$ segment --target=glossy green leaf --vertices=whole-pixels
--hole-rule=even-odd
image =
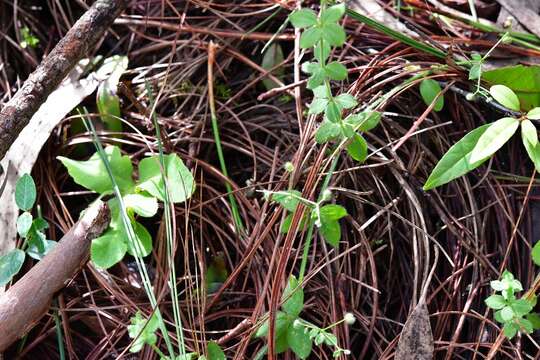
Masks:
[[[17,231],[19,235],[24,239],[27,235],[31,227],[33,222],[33,218],[31,214],[28,212],[24,212],[18,217],[16,227],[17,225]]]
[[[302,287],[300,287],[297,279],[292,274],[289,279],[286,287],[282,295],[282,309],[288,314],[292,317],[295,318],[300,314],[303,308],[304,304],[304,293]]]
[[[442,90],[438,82],[432,79],[424,79],[420,84],[420,93],[422,98],[426,105],[431,105],[431,104]],[[444,98],[441,94],[437,99],[433,108],[433,110],[437,112],[442,110],[444,106]]]
[[[480,138],[490,126],[492,124],[487,124],[477,128],[466,135],[449,149],[436,165],[426,182],[423,189],[428,190],[445,184],[465,174],[481,165],[488,157],[475,162],[471,162],[470,158],[473,150],[477,144]]]
[[[334,247],[339,247],[339,242],[341,238],[341,228],[339,222],[336,220],[331,220],[329,221],[321,221],[321,225],[319,229],[321,234],[327,243]]]
[[[300,41],[300,47],[304,49],[310,48],[322,38],[323,34],[323,32],[321,28],[317,27],[313,27],[306,30],[301,34]]]
[[[126,208],[133,211],[139,215],[145,217],[150,217],[154,216],[157,212],[158,208],[158,203],[156,198],[152,196],[148,196],[143,194],[129,194],[122,197]]]
[[[506,306],[506,301],[503,296],[499,295],[492,295],[485,299],[485,301],[486,305],[490,308],[495,310],[499,310]]]
[[[355,160],[361,163],[365,161],[367,157],[368,149],[367,143],[364,138],[360,135],[356,133],[348,144],[346,149],[348,154]]]
[[[540,106],[540,66],[536,65],[531,66],[521,65],[515,65],[482,72],[482,79],[492,85],[498,84],[507,86],[515,92],[519,99],[522,109],[529,110]]]
[[[536,128],[530,120],[523,120],[521,123],[522,137],[524,141],[528,141],[533,147],[537,145],[538,141],[538,136]]]
[[[317,143],[322,144],[320,143],[325,143],[329,141],[334,139],[340,135],[341,131],[339,124],[328,121],[324,121],[317,130],[315,135],[315,139]]]
[[[509,321],[513,319],[515,315],[513,310],[510,306],[506,306],[502,308],[500,314],[503,321]]]
[[[287,341],[291,349],[299,359],[307,359],[310,354],[312,350],[312,340],[309,335],[304,326],[300,326],[296,327],[291,325],[287,330]]]
[[[208,360],[226,360],[226,358],[225,354],[221,348],[216,342],[211,341],[208,343],[207,350]]]
[[[480,78],[482,73],[482,69],[481,64],[473,64],[469,70],[469,77],[468,75],[469,80],[475,80]]]
[[[115,230],[108,230],[105,234],[93,240],[91,244],[91,261],[98,267],[104,269],[108,269],[123,259],[127,251],[128,247],[125,238],[125,233]]]
[[[279,335],[284,334],[286,330],[289,326],[291,322],[291,318],[285,312],[279,311],[276,314],[275,325],[275,329],[276,337],[279,337]],[[269,329],[269,319],[266,319],[261,325],[258,329],[255,335],[257,337],[267,337]]]
[[[28,211],[33,207],[36,200],[36,187],[34,181],[30,175],[26,174],[19,178],[16,184],[15,191],[15,198],[16,204],[18,208],[24,211]]]
[[[58,158],[67,169],[70,175],[76,183],[90,190],[103,194],[111,193],[113,189],[111,181],[104,164],[97,152],[85,161],[79,161],[60,156]],[[132,177],[133,168],[129,156],[122,156],[120,150],[117,146],[108,146],[104,149],[107,160],[110,164],[115,180],[123,194],[132,192],[134,184]]]
[[[302,197],[301,191],[292,190],[279,191],[281,192],[272,193],[272,200],[278,203],[282,206],[289,211],[294,212],[296,209]]]
[[[533,120],[540,120],[540,107],[536,107],[532,109],[527,113],[527,118]]]
[[[24,262],[25,256],[24,251],[18,249],[14,249],[2,256],[0,256],[0,286],[3,286],[10,282],[15,275],[19,272]]]
[[[511,89],[504,85],[495,85],[490,88],[489,92],[496,101],[504,106],[509,109],[516,111],[520,111],[520,104],[519,100],[517,96]]]
[[[368,112],[364,111],[364,112],[349,115],[345,120],[346,123],[351,125],[355,129],[366,132],[371,130],[376,127],[379,123],[381,118],[381,112]]]
[[[321,207],[319,211],[319,214],[323,222],[325,221],[338,220],[348,215],[347,211],[346,210],[343,206],[334,204],[329,204]]]
[[[537,266],[540,266],[540,241],[537,241],[534,246],[531,253],[532,258],[534,262]]]
[[[507,117],[498,120],[491,124],[487,129],[480,137],[476,145],[472,151],[470,162],[473,163],[480,161],[489,157],[502,147],[513,135],[516,131],[520,123],[518,119]]]
[[[167,182],[170,199],[173,203],[180,203],[190,198],[195,190],[195,185],[193,176],[190,170],[184,164],[178,155],[174,154],[164,155],[164,162],[168,180]],[[158,155],[141,160],[139,164],[139,181],[136,187],[146,191],[163,202],[165,199],[165,188]]]
[[[262,62],[261,64],[262,68],[268,71],[283,63],[284,57],[282,48],[279,43],[275,42],[268,46],[263,55]],[[280,86],[275,81],[269,78],[264,78],[262,81],[266,89],[269,90]],[[284,73],[283,67],[279,67],[274,70],[273,73],[279,80],[283,79]]]
[[[140,252],[139,256],[145,257],[151,253],[152,249],[152,238],[146,227],[136,221],[132,221],[132,226],[139,245]],[[127,251],[129,254],[135,256],[136,253],[135,248],[128,246]],[[125,235],[126,242],[128,238],[127,233]]]
[[[289,16],[289,19],[294,27],[299,28],[304,28],[313,26],[317,24],[317,17],[316,13],[312,10],[308,9],[301,9],[293,11]]]

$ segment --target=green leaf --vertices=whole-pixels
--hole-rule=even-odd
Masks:
[[[367,143],[364,138],[360,134],[356,134],[347,146],[347,153],[355,160],[362,163],[366,160],[368,149]]]
[[[519,330],[519,326],[516,324],[512,322],[508,322],[504,324],[503,331],[504,335],[508,338],[511,339],[516,335]]]
[[[469,80],[475,80],[480,78],[482,73],[482,69],[481,64],[475,64],[470,68],[469,73],[469,77],[468,75]]]
[[[150,319],[144,319],[140,311],[138,311],[135,316],[130,319],[131,325],[127,325],[129,337],[132,339],[135,339],[129,350],[133,353],[139,352],[143,348],[145,344],[152,345],[156,344],[157,339],[155,333],[158,328],[159,322],[155,312]]]
[[[26,211],[30,210],[34,205],[36,198],[36,187],[34,181],[30,175],[26,174],[19,178],[16,184],[15,193],[15,200],[17,205],[20,210]]]
[[[24,212],[18,217],[16,227],[17,225],[17,231],[19,235],[24,239],[27,235],[32,225],[33,216],[28,212]]]
[[[291,349],[299,359],[307,359],[310,354],[312,350],[312,340],[309,335],[304,326],[290,326],[287,330],[287,341]]]
[[[276,41],[269,46],[267,48],[263,54],[262,62],[261,65],[263,69],[269,71],[284,62],[284,57],[282,48]],[[268,91],[279,86],[275,81],[267,77],[262,80],[263,84]],[[284,71],[283,67],[279,67],[272,72],[279,80],[283,79],[284,75]]]
[[[520,318],[522,319],[518,319],[519,325],[524,329],[519,329],[529,334],[533,332],[534,328],[533,324],[528,320],[526,319]]]
[[[500,314],[504,322],[509,321],[513,319],[515,314],[514,313],[513,309],[509,306],[506,306],[501,309],[501,313]]]
[[[326,110],[327,106],[329,102],[328,99],[324,98],[319,98],[315,97],[309,107],[309,114],[319,114]]]
[[[151,253],[152,249],[152,238],[146,227],[136,221],[132,220],[131,223],[136,237],[139,243],[140,250],[142,250],[139,256],[145,257]],[[129,254],[135,256],[135,248],[128,246],[127,251]],[[128,239],[127,233],[124,238]]]
[[[59,156],[57,159],[60,160],[67,169],[69,174],[77,184],[101,194],[107,194],[113,192],[112,184],[104,164],[97,152],[86,161],[79,161]],[[119,187],[121,193],[130,193],[133,189],[133,183],[132,174],[133,170],[130,158],[127,156],[122,156],[120,150],[117,146],[108,146],[104,149],[106,158],[110,164],[115,180]]]
[[[343,109],[348,109],[352,108],[357,105],[357,102],[355,98],[351,95],[347,93],[343,94],[340,94],[334,99],[337,104]]]
[[[18,249],[14,249],[2,256],[0,256],[0,286],[3,286],[10,282],[15,275],[19,272],[24,262],[25,256],[24,251]]]
[[[330,54],[331,50],[331,46],[326,42],[320,42],[316,44],[315,44],[313,52],[315,57],[320,63],[325,63],[328,58]]]
[[[532,325],[534,330],[535,329],[540,329],[540,315],[536,313],[529,313],[531,314],[527,314],[526,318]]]
[[[35,246],[38,250],[40,253],[44,253],[46,250],[47,242],[45,234],[43,232],[39,231],[32,226],[28,232],[26,237],[28,244],[30,247]]]
[[[294,190],[288,190],[272,193],[272,200],[278,203],[282,206],[289,211],[294,212],[298,205],[302,196],[301,192]]]
[[[470,162],[473,163],[483,160],[491,156],[505,144],[514,134],[519,126],[519,120],[510,117],[506,117],[493,122],[488,128],[480,137],[476,145],[472,151]]]
[[[470,161],[473,150],[481,137],[492,124],[486,124],[472,131],[451,147],[443,157],[439,161],[427,180],[423,188],[425,191],[447,183],[465,174],[481,165],[488,157],[475,162]]]
[[[322,38],[326,41],[333,46],[339,46],[343,45],[346,39],[346,34],[342,26],[338,24],[334,23],[324,24],[322,31]]]
[[[341,228],[339,223],[337,220],[325,221],[321,220],[320,232],[323,237],[331,246],[335,247],[339,247],[339,242],[341,238]]]
[[[485,299],[485,301],[486,305],[490,308],[495,310],[499,310],[506,306],[506,302],[503,296],[499,295],[492,295]]]
[[[348,116],[345,120],[345,122],[351,125],[355,129],[366,132],[373,129],[379,124],[381,117],[381,112],[367,112],[365,111],[358,114],[352,114]]]
[[[47,221],[42,218],[37,218],[33,220],[33,224],[34,228],[38,231],[41,231],[46,229],[49,228],[49,223],[48,225]]]
[[[340,125],[329,121],[324,121],[320,126],[317,131],[315,135],[315,139],[317,143],[321,144],[329,141],[330,140],[334,139],[340,135],[341,131]]]
[[[324,69],[325,73],[330,79],[340,81],[346,79],[348,74],[347,69],[344,65],[337,61],[335,61],[326,65]]]
[[[303,32],[300,38],[300,47],[304,49],[311,48],[316,43],[320,40],[323,35],[323,32],[321,28],[317,27],[312,27]]]
[[[534,262],[537,266],[540,266],[540,241],[537,241],[533,247],[531,255]]]
[[[506,86],[502,85],[493,85],[489,91],[491,95],[497,102],[501,104],[507,108],[512,110],[519,111],[520,109],[520,104],[519,100],[517,96],[511,89]]]
[[[334,204],[329,204],[321,207],[319,211],[320,217],[321,217],[321,221],[325,221],[338,220],[348,215],[346,209],[342,206]]]
[[[299,285],[298,280],[292,274],[289,279],[288,283],[282,295],[281,302],[282,300],[282,309],[288,314],[292,317],[295,318],[300,314],[303,308],[304,304],[304,294],[303,290]]]
[[[327,106],[325,111],[325,115],[328,120],[332,122],[337,123],[341,121],[341,111],[337,103],[333,101],[330,101]]]
[[[276,337],[284,333],[288,326],[290,325],[291,321],[290,317],[284,312],[278,311],[276,314],[275,325],[275,329]],[[268,336],[269,326],[269,319],[266,319],[261,325],[254,336],[258,337],[264,337]]]
[[[321,23],[325,24],[338,22],[343,16],[345,12],[345,4],[344,3],[340,4],[334,5],[326,9],[321,12]]]
[[[525,315],[529,313],[532,309],[532,307],[530,303],[525,299],[520,299],[513,301],[510,305],[514,313],[517,317],[520,317]]]
[[[482,74],[482,79],[492,85],[498,84],[507,86],[515,92],[520,101],[521,109],[528,110],[540,106],[540,66],[536,65],[531,66],[519,65],[513,66],[503,67],[488,71],[484,71]]]
[[[125,206],[128,210],[132,210],[139,215],[145,217],[152,217],[157,213],[158,207],[157,199],[155,197],[149,196],[142,194],[128,194],[123,197],[123,199]]]
[[[289,349],[289,345],[287,339],[287,335],[285,331],[284,333],[276,337],[275,342],[275,352],[276,354],[280,354],[288,350]]]
[[[524,141],[528,141],[533,147],[537,145],[538,141],[538,136],[536,128],[530,120],[523,120],[521,123],[522,137]]]
[[[27,254],[32,258],[39,261],[43,259],[57,244],[57,241],[47,240],[45,242],[44,250],[40,251],[35,244],[30,245],[26,251]]]
[[[225,354],[221,348],[216,342],[212,341],[210,341],[207,346],[208,360],[226,360],[226,358]]]
[[[431,104],[442,90],[438,82],[432,79],[424,79],[420,84],[420,93],[422,98],[426,105],[431,105]],[[437,99],[433,109],[435,112],[441,111],[444,105],[444,98],[441,94]]]
[[[529,119],[536,120],[540,120],[540,107],[536,107],[532,109],[527,113],[527,118]]]
[[[164,163],[167,174],[167,178],[168,190],[171,202],[176,203],[180,203],[190,198],[195,189],[195,185],[193,176],[189,169],[184,164],[178,155],[174,154],[164,155]],[[142,159],[139,165],[139,182],[136,188],[143,189],[163,202],[165,199],[165,188],[158,155]]]
[[[281,233],[286,233],[289,231],[292,221],[294,214],[295,213],[290,213],[290,214],[286,216],[281,225],[280,230]],[[301,230],[305,228],[306,222],[306,216],[304,216],[300,221],[299,225],[299,229]]]
[[[325,77],[325,72],[323,68],[320,68],[312,74],[309,78],[307,84],[307,88],[309,89],[313,89],[319,86],[324,83]]]
[[[103,235],[93,240],[91,244],[91,260],[98,268],[106,269],[111,267],[123,259],[127,251],[128,246],[125,240],[125,233],[115,230],[109,230]]]
[[[121,117],[120,100],[117,94],[120,78],[127,69],[128,65],[128,60],[127,56],[115,55],[104,60],[103,66],[97,72],[101,79],[105,79],[100,84],[97,91],[97,105],[101,118],[105,125],[107,130],[118,132],[122,130],[122,122],[117,118]]]
[[[301,9],[293,11],[289,16],[289,19],[294,27],[299,28],[304,28],[313,26],[317,24],[317,17],[316,13],[312,10],[308,9]]]

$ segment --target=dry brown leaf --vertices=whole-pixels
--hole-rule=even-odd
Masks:
[[[395,360],[429,360],[433,359],[434,345],[432,331],[429,319],[429,313],[425,301],[421,301],[415,308],[407,320],[401,333],[395,356]]]

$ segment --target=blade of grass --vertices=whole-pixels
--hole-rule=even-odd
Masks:
[[[60,360],[65,360],[65,353],[63,337],[60,319],[59,316],[59,310],[56,310],[54,312],[55,327],[57,338],[58,345],[59,355]],[[58,302],[58,301],[55,297],[54,302],[54,306],[58,309],[59,309]]]
[[[394,30],[379,22],[361,14],[351,9],[347,9],[347,15],[356,20],[365,24],[371,28],[378,31],[383,33],[399,41],[416,49],[432,55],[442,59],[446,58],[446,53],[442,51],[424,43],[418,41],[404,34]]]
[[[213,85],[213,65],[215,57],[215,44],[211,41],[208,47],[208,93],[209,103],[213,133],[217,152],[222,173],[227,178],[229,178],[226,164],[223,153],[216,113],[215,104]],[[231,208],[236,227],[238,231],[242,231],[244,228],[233,192],[232,187],[229,182],[225,182],[226,187]]]

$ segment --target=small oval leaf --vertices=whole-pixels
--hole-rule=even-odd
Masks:
[[[426,105],[431,105],[431,104],[442,90],[438,82],[432,79],[424,79],[420,84],[420,93]],[[433,109],[435,112],[441,111],[444,105],[444,98],[441,94],[437,99]]]
[[[516,111],[520,111],[520,104],[519,100],[517,96],[511,89],[506,86],[502,85],[495,85],[490,88],[489,92],[497,102],[501,104],[507,108]]]
[[[519,120],[510,117],[506,117],[493,122],[481,137],[472,152],[470,161],[473,163],[489,157],[502,147],[512,136],[516,131],[519,126]]]

